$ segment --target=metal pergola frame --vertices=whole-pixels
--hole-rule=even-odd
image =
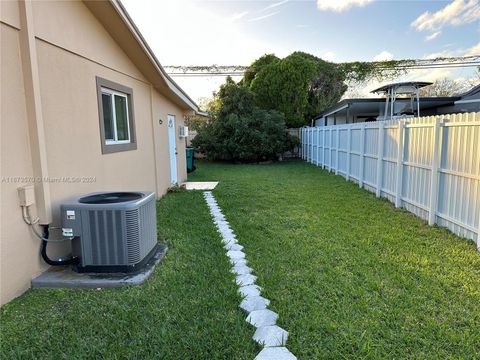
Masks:
[[[383,94],[386,96],[385,110],[384,115],[384,120],[387,120],[388,109],[390,104],[390,119],[393,119],[394,113],[394,107],[396,99],[398,95],[410,95],[411,107],[413,112],[413,102],[416,98],[417,112],[417,116],[420,116],[420,101],[419,92],[420,88],[431,85],[431,82],[422,82],[418,81],[416,82],[402,82],[385,85],[372,91],[372,93]]]

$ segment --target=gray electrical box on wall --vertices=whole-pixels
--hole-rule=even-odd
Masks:
[[[89,194],[65,203],[61,207],[63,236],[74,237],[72,241],[73,255],[79,258],[81,262],[73,269],[79,272],[133,272],[140,269],[155,253],[157,243],[156,222],[156,209],[155,194],[151,192],[108,192]]]

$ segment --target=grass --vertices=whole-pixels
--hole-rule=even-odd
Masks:
[[[158,227],[161,240],[169,245],[169,252],[150,280],[141,286],[106,290],[33,290],[1,308],[0,359],[153,359],[252,359],[259,350],[251,340],[254,329],[247,324],[238,306],[241,298],[237,294],[233,275],[229,271],[229,264],[201,193],[181,192],[165,196],[158,204]]]
[[[354,184],[302,161],[267,165],[235,165],[200,163],[191,180],[221,180],[214,195],[245,249],[250,265],[254,268],[264,295],[271,300],[271,308],[279,313],[279,324],[290,332],[288,347],[300,359],[385,358],[471,359],[480,357],[480,256],[472,242],[457,237],[443,229],[428,226],[410,213],[396,209],[388,202],[360,189]],[[158,206],[158,227],[161,240],[170,246],[169,252],[150,280],[141,286],[108,290],[33,290],[1,308],[0,359],[54,358],[78,359],[87,358],[126,359],[252,359],[260,349],[251,340],[254,329],[248,325],[238,306],[240,300],[229,264],[201,193],[180,191],[163,197]]]
[[[290,332],[288,347],[299,359],[386,358],[444,359],[451,358],[480,359],[480,256],[472,242],[460,238],[441,228],[427,226],[425,222],[362,189],[353,183],[306,163],[291,162],[271,165],[234,165],[201,163],[191,180],[221,180],[214,195],[245,249],[250,265],[255,269],[259,285],[264,288],[264,295],[271,300],[271,308],[280,314],[279,324]]]

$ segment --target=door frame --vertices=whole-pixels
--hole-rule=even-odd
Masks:
[[[175,115],[171,114],[168,114],[167,117],[168,136],[169,142],[169,155],[170,171],[170,175],[171,185],[173,186],[178,184],[177,165],[177,151],[176,136],[176,132]]]

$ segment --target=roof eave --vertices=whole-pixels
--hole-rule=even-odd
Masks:
[[[126,29],[148,60],[152,68],[143,70],[141,65],[137,65],[141,71],[144,70],[146,74],[151,75],[152,79],[151,81],[155,88],[169,91],[171,96],[166,95],[180,106],[180,107],[197,112],[199,110],[197,105],[170,77],[163,68],[137,27],[129,15],[122,3],[118,0],[110,0],[107,2],[84,0],[84,2],[106,29],[132,59],[138,59],[138,54],[128,54],[128,45],[122,46],[121,41],[128,41],[122,38],[115,38],[115,34],[112,28],[109,28],[111,19],[106,20],[101,11],[106,11],[111,12],[106,5],[111,5],[110,7],[116,13]],[[148,68],[147,62],[145,59],[141,61]],[[133,40],[128,40],[131,45]],[[151,74],[157,73],[157,76]]]

